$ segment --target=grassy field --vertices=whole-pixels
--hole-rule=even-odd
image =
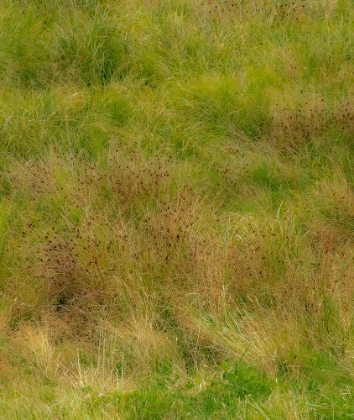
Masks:
[[[354,3],[349,0],[165,0],[2,0],[0,8],[0,419],[93,419],[280,419],[354,419]]]

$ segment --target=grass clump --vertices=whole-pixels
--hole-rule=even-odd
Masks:
[[[208,2],[193,0],[145,1],[52,1],[3,1],[0,6],[0,131],[2,140],[0,146],[0,413],[2,418],[135,419],[234,419],[344,419],[353,417],[353,257],[353,107],[351,83],[353,64],[350,37],[354,10],[351,1],[292,2],[271,0]]]

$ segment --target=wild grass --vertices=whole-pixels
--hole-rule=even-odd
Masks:
[[[0,3],[0,336],[0,417],[8,419],[334,419],[354,417],[353,358],[354,249],[353,244],[353,117],[352,81],[354,67],[351,37],[354,9],[351,1],[274,1],[130,0],[126,2],[90,0],[6,0]]]

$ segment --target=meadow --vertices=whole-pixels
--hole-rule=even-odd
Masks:
[[[0,13],[0,419],[124,419],[219,419],[272,419],[354,419],[354,42],[354,3],[349,0],[1,0]]]

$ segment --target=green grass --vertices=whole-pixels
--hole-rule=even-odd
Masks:
[[[12,419],[349,419],[354,417],[353,356],[354,240],[353,150],[354,107],[352,91],[354,64],[352,37],[354,6],[347,0],[258,1],[140,0],[119,1],[107,0],[4,1],[0,3],[0,389],[0,418]]]

